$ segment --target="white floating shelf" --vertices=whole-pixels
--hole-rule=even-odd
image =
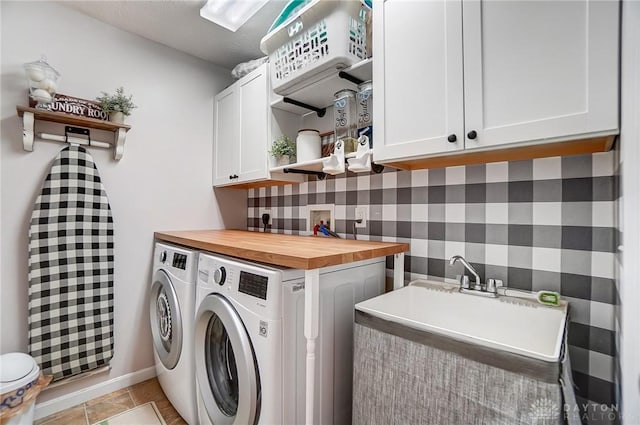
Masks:
[[[284,169],[291,169],[307,171],[318,172],[322,172],[323,168],[322,160],[325,158],[317,159],[299,163],[289,164],[272,168],[269,170],[273,173],[284,173]],[[353,152],[345,155],[345,159],[355,157],[357,153]]]
[[[17,106],[16,109],[19,117],[23,118],[23,147],[25,151],[33,151],[33,144],[35,139],[34,126],[35,121],[44,121],[75,126],[84,128],[108,131],[112,132],[114,136],[113,146],[114,148],[114,158],[119,161],[123,155],[125,141],[127,132],[132,128],[128,125],[110,122],[86,117],[70,115],[65,113],[49,111],[47,110],[21,106]],[[63,136],[49,135],[44,139],[51,140],[60,140]],[[102,147],[107,143],[99,142],[95,146]]]
[[[315,159],[317,160],[312,160],[300,163],[290,164],[285,165],[272,168],[269,170],[273,173],[284,173],[284,169],[294,169],[307,171],[322,172],[323,166],[322,159]]]
[[[319,108],[324,108],[332,105],[335,93],[342,89],[346,88],[357,89],[357,85],[353,82],[338,76],[339,71],[343,71],[354,77],[364,81],[372,80],[372,59],[370,58],[359,62],[349,67],[342,70],[336,70],[336,73],[324,79],[298,90],[287,97],[306,104]],[[304,115],[312,112],[306,108],[283,102],[283,96],[274,94],[274,101],[271,102],[271,107],[294,113],[298,115]]]

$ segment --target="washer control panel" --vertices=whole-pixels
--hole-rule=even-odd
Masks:
[[[156,242],[154,250],[154,267],[162,269],[180,279],[187,282],[195,283],[195,274],[197,271],[197,266],[198,252],[180,247]]]
[[[170,261],[172,267],[177,268],[182,270],[186,270],[188,259],[186,254],[174,252],[175,253],[171,253],[172,260]],[[169,254],[166,250],[162,250],[160,254],[159,261],[163,264],[167,263],[167,261]]]
[[[172,267],[184,270],[186,269],[187,261],[187,255],[180,253],[173,253],[172,266]]]
[[[264,300],[268,299],[267,298],[268,276],[265,276],[256,274],[245,271],[240,272],[239,286],[238,291]]]
[[[224,266],[221,266],[215,270],[213,274],[213,278],[214,282],[222,286],[225,283],[226,279],[226,270]]]
[[[247,261],[218,254],[200,253],[198,261],[198,299],[209,294],[221,294],[231,300],[238,303],[244,308],[260,316],[264,320],[275,320],[282,318],[282,295],[283,287],[282,282],[283,270],[263,264]]]

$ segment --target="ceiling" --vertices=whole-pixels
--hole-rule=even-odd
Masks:
[[[116,27],[211,62],[230,70],[239,63],[264,56],[259,47],[260,41],[285,5],[287,0],[271,0],[255,15],[235,33],[228,30],[200,17],[199,11],[206,0],[148,0],[138,1],[116,0],[92,0],[70,1],[59,0],[58,3]]]

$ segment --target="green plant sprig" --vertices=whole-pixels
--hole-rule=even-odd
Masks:
[[[287,155],[292,159],[296,156],[296,146],[295,142],[285,135],[282,135],[275,140],[272,145],[270,152],[275,158],[281,157]]]
[[[130,115],[131,111],[137,107],[132,101],[132,95],[126,96],[123,87],[116,88],[116,94],[112,95],[102,91],[102,95],[96,98],[96,99],[103,111],[108,113],[113,112],[122,112],[126,116]]]

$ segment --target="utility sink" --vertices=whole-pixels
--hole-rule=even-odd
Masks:
[[[533,300],[504,296],[496,298],[487,298],[458,292],[458,285],[424,280],[419,280],[399,289],[357,304],[355,309],[377,317],[413,328],[449,337],[457,340],[517,354],[549,362],[558,362],[560,357],[568,308],[565,300],[558,306],[551,307],[540,304]]]

